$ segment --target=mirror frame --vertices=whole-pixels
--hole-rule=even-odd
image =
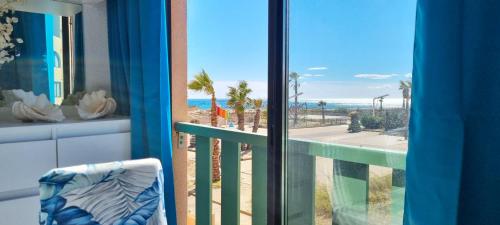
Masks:
[[[82,5],[78,4],[60,1],[52,0],[21,0],[17,2],[11,3],[12,8],[17,11],[33,12],[35,13],[50,14],[62,16],[73,16],[78,13],[82,11]]]

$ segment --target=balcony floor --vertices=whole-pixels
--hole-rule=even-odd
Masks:
[[[251,179],[251,170],[252,172],[251,163],[252,165],[251,157],[251,153],[250,153],[243,156],[244,160],[241,161],[241,179],[240,186],[241,190],[240,205],[240,225],[252,225],[251,207],[251,187],[252,186]],[[195,159],[195,152],[189,151],[188,154],[189,165],[188,172],[188,185],[189,189],[188,204],[188,214],[194,217],[195,213],[195,200],[196,196],[194,195]],[[218,183],[213,185],[212,200],[212,205],[214,217],[214,225],[218,225],[221,224],[221,192],[220,183]]]

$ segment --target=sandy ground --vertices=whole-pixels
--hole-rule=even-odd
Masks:
[[[365,131],[353,134],[347,132],[347,125],[334,126],[312,128],[292,129],[289,132],[289,137],[332,143],[369,147],[406,151],[407,145],[407,141],[401,137],[385,135],[375,132]],[[243,160],[241,163],[241,189],[240,224],[251,225],[251,193],[251,164],[251,160]],[[194,191],[195,159],[195,153],[192,151],[188,151],[188,181],[188,185],[190,194],[188,200],[188,213],[193,216],[195,215],[195,195]],[[324,158],[318,157],[316,165],[316,175],[317,184],[326,183],[331,180],[333,168],[332,160]],[[221,200],[220,193],[220,184],[215,184],[213,190],[213,211],[215,224],[220,224],[220,204]],[[390,169],[379,167],[370,167],[370,178],[390,175],[391,171]],[[332,224],[328,218],[317,217],[317,224]],[[266,129],[259,129],[259,133],[266,133]],[[251,158],[251,154],[243,158]]]

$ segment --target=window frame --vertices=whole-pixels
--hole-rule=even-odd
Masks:
[[[268,198],[267,203],[267,224],[280,225],[286,224],[286,162],[286,148],[288,120],[287,121],[288,72],[288,12],[289,0],[269,0],[268,4],[268,115],[268,150],[267,175],[268,185],[267,194]]]

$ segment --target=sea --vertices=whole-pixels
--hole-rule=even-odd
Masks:
[[[299,99],[299,103],[302,108],[313,109],[319,109],[318,102],[321,100],[327,103],[325,108],[330,110],[335,109],[365,109],[373,107],[373,99],[365,98],[345,98],[341,99]],[[196,107],[203,110],[209,110],[211,106],[211,99],[188,99],[188,107]],[[398,108],[402,106],[403,100],[402,98],[388,98],[383,101],[383,108]],[[226,109],[230,107],[227,106],[227,99],[217,99],[216,101],[218,106]],[[263,100],[263,107],[267,107],[267,100]],[[379,107],[379,101],[376,102],[376,107]],[[290,101],[289,104],[291,105],[294,103]]]

